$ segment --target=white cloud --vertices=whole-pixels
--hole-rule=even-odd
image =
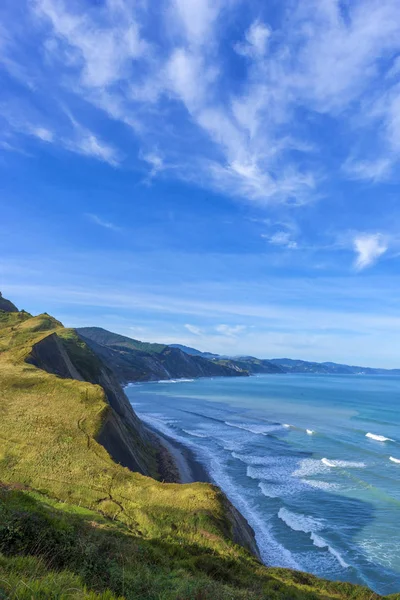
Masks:
[[[82,11],[76,14],[69,10],[63,0],[36,0],[35,10],[38,15],[50,21],[59,40],[68,46],[63,51],[68,53],[69,61],[81,65],[81,82],[84,86],[93,87],[106,87],[127,76],[132,61],[142,56],[147,49],[147,44],[141,39],[138,26],[133,18],[131,6],[122,2],[108,2],[102,7],[95,7],[99,19],[97,23]]]
[[[185,324],[184,327],[191,333],[197,336],[199,336],[203,333],[201,328],[194,325],[189,324]]]
[[[117,0],[108,0],[95,8],[61,0],[36,0],[32,5],[41,25],[42,45],[49,65],[62,69],[58,84],[85,99],[135,130],[141,145],[163,148],[163,162],[180,167],[169,170],[177,176],[257,204],[288,203],[301,205],[319,197],[317,187],[325,175],[307,132],[307,125],[325,113],[340,119],[340,127],[346,130],[354,125],[354,117],[362,113],[357,123],[369,126],[378,119],[383,145],[373,160],[362,155],[345,162],[343,173],[352,178],[376,181],[389,177],[400,154],[400,93],[396,86],[397,63],[392,58],[400,49],[400,5],[398,0],[356,0],[352,2],[306,0],[283,4],[284,17],[274,27],[260,18],[252,22],[246,31],[238,31],[235,48],[248,57],[239,85],[231,85],[225,73],[226,57],[219,49],[224,40],[225,24],[232,23],[241,0],[167,0],[167,9],[156,13],[168,30],[168,39],[162,42],[149,31],[145,3]],[[114,165],[120,162],[113,145],[89,134],[68,145],[70,149]],[[299,110],[308,115],[298,128],[296,115]],[[187,115],[176,117],[179,104],[187,110]],[[386,79],[379,76],[386,60],[388,64]],[[188,153],[187,135],[189,129],[193,140]],[[370,111],[365,108],[365,98],[370,99]],[[13,55],[7,50],[6,58],[15,62]],[[161,169],[153,163],[153,174]],[[348,152],[354,158],[354,148]]]
[[[87,213],[85,216],[92,222],[97,225],[104,228],[115,231],[119,231],[122,229],[111,222],[103,219],[97,215],[92,213]]]
[[[357,270],[361,270],[375,263],[388,249],[388,244],[384,237],[381,233],[377,233],[373,234],[360,234],[354,238],[353,244],[355,252],[357,253],[357,257],[355,261],[355,267]]]
[[[146,153],[140,152],[139,158],[147,163],[150,167],[150,172],[149,174],[150,178],[155,176],[161,171],[165,168],[164,160],[160,153],[156,150]]]
[[[263,57],[267,49],[268,41],[271,35],[271,28],[258,20],[255,20],[252,24],[245,35],[246,42],[236,44],[235,49],[239,54],[255,58]]]
[[[343,169],[350,179],[369,180],[373,182],[384,181],[389,177],[393,167],[393,158],[382,157],[375,160],[358,160],[348,159],[343,166]]]
[[[171,0],[169,15],[173,22],[177,18],[180,27],[184,32],[187,41],[191,44],[202,44],[208,40],[212,31],[214,25],[218,17],[222,4],[221,0]]]
[[[43,141],[50,143],[54,141],[54,135],[52,131],[43,127],[33,127],[30,132],[31,134],[40,139]]]
[[[298,244],[292,237],[290,232],[286,231],[279,231],[271,235],[265,234],[261,236],[269,241],[269,243],[273,245],[285,247],[289,249],[294,249],[298,248]]]
[[[241,333],[243,333],[247,328],[246,326],[242,325],[231,326],[226,324],[220,324],[215,327],[216,331],[221,334],[225,336],[232,337],[234,337]]]
[[[105,162],[114,167],[119,164],[119,154],[116,149],[100,140],[95,134],[83,127],[80,127],[75,130],[75,134],[72,138],[63,140],[63,143],[68,150]]]

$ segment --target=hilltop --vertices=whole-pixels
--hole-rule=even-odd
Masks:
[[[101,359],[76,333],[45,313],[37,316],[24,312],[0,309],[0,597],[22,600],[40,599],[135,600],[324,600],[344,599],[373,600],[379,597],[366,588],[344,583],[328,582],[304,573],[263,566],[259,561],[250,528],[217,487],[205,483],[181,484],[161,482],[157,447],[151,435],[136,416],[114,375]]]

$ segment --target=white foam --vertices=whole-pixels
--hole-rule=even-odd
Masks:
[[[292,474],[293,476],[300,477],[306,477],[316,475],[323,473],[328,473],[329,471],[328,465],[326,465],[324,461],[321,461],[317,459],[308,458],[300,461],[298,467]]]
[[[330,553],[336,558],[340,565],[344,568],[349,568],[349,565],[345,562],[340,553],[330,546],[328,542],[313,532],[312,532],[310,536],[315,546],[319,548],[327,548]]]
[[[308,429],[306,429],[306,433],[309,435],[313,435],[315,433],[314,430]]]
[[[179,379],[161,380],[160,380],[156,382],[162,384],[167,383],[165,384],[179,383],[192,382],[195,380],[193,379],[188,379],[183,378]]]
[[[247,455],[239,454],[233,451],[231,454],[233,458],[235,458],[243,462],[248,465],[274,465],[277,461],[275,457],[269,456],[265,456],[263,457],[255,455]]]
[[[199,438],[207,438],[209,437],[205,434],[201,433],[197,431],[188,430],[184,429],[181,430],[183,431],[189,435]]]
[[[366,435],[367,438],[373,439],[373,440],[382,442],[391,441],[393,442],[394,440],[390,438],[386,437],[382,435],[379,435],[368,432]]]
[[[390,455],[389,460],[395,463],[400,464],[400,459],[395,458],[391,456]]]
[[[324,481],[319,480],[305,479],[300,480],[306,485],[319,489],[326,491],[331,491],[340,489],[340,485],[336,483],[332,483]]]
[[[283,424],[283,427],[286,428],[292,428],[293,426],[289,424]]]
[[[282,429],[282,425],[265,425],[261,424],[239,423],[233,423],[225,420],[225,424],[232,427],[244,430],[257,435],[266,435],[273,432],[278,431]]]
[[[140,418],[168,436],[190,447],[207,468],[214,483],[220,487],[231,501],[247,520],[253,529],[262,560],[267,564],[301,570],[301,566],[296,561],[291,552],[276,540],[264,519],[246,498],[242,488],[229,476],[225,469],[225,465],[220,455],[216,456],[214,450],[209,449],[203,445],[201,446],[187,438],[180,435],[174,430],[167,426],[161,419],[157,419],[148,414],[140,414]]]
[[[326,458],[322,458],[321,461],[323,464],[331,468],[364,468],[366,467],[365,463],[361,462],[346,461],[340,460],[329,460]]]
[[[315,533],[325,529],[325,524],[323,520],[314,517],[292,512],[282,506],[278,513],[278,517],[289,527],[293,530],[306,533],[310,533],[310,537],[314,545],[319,548],[326,548],[336,559],[343,568],[348,568],[349,566],[344,560],[338,551],[331,547],[326,540]]]
[[[300,531],[306,533],[311,533],[317,531],[319,531],[325,527],[324,522],[320,519],[302,514],[292,512],[287,509],[283,507],[278,511],[278,517],[290,528],[295,531]]]

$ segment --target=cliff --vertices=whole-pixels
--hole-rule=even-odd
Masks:
[[[34,317],[26,313],[0,311],[0,597],[24,599],[39,598],[70,598],[92,600],[151,600],[159,597],[165,600],[323,600],[351,598],[375,600],[379,597],[366,588],[320,580],[307,574],[265,567],[248,550],[256,553],[252,530],[218,488],[207,483],[167,484],[158,481],[157,461],[151,438],[135,414],[111,371],[73,330],[64,329],[58,321],[45,314]]]

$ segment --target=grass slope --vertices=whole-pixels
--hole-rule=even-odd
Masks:
[[[92,377],[99,368],[98,360],[72,332],[47,315],[32,317],[26,313],[0,313],[0,500],[0,598],[31,599],[64,598],[148,600],[323,600],[345,599],[372,600],[379,597],[367,589],[347,584],[328,582],[303,573],[264,567],[244,549],[234,543],[228,503],[222,493],[214,486],[200,483],[187,485],[165,484],[131,471],[116,463],[97,440],[111,409],[103,388],[95,384],[57,376],[26,362],[34,355],[38,342],[55,335],[66,350],[74,368]]]

